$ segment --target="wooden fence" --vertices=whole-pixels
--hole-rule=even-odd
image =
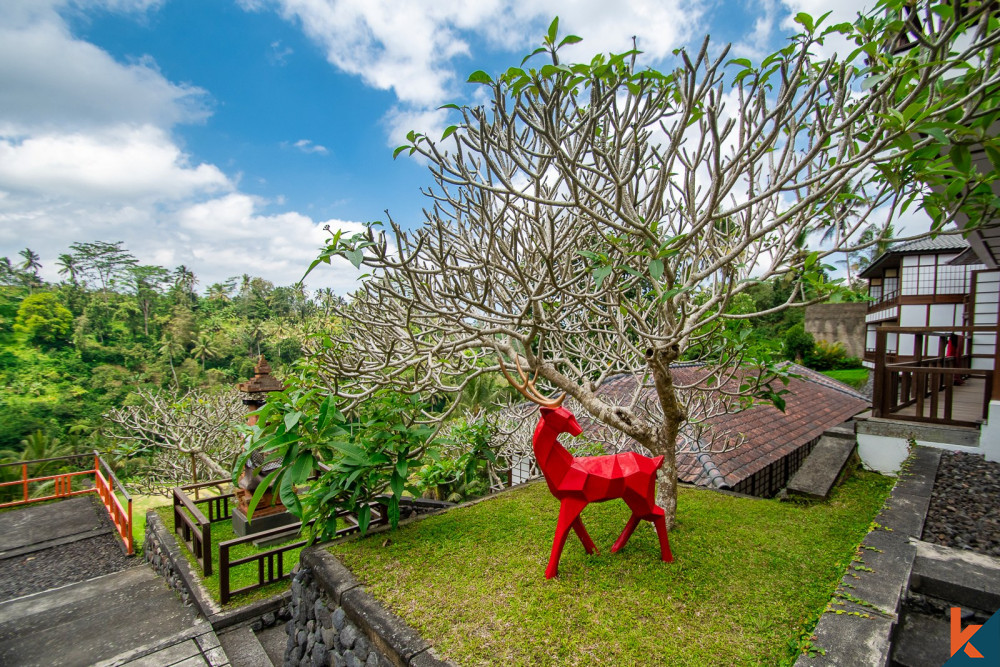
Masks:
[[[194,556],[201,567],[204,576],[211,576],[213,569],[213,557],[211,524],[232,518],[232,509],[230,501],[236,495],[231,492],[194,500],[188,496],[186,492],[214,487],[220,489],[232,484],[230,479],[219,479],[206,482],[177,487],[172,490],[173,504],[174,531],[183,541]],[[206,506],[208,511],[207,517],[198,506]]]

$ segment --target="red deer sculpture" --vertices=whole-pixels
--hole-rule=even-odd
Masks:
[[[561,503],[551,554],[545,573],[547,580],[557,575],[559,562],[570,528],[574,530],[588,554],[596,553],[597,549],[579,517],[587,504],[621,498],[633,512],[611,550],[613,554],[625,546],[640,521],[646,520],[654,524],[660,543],[662,562],[673,562],[663,510],[655,504],[656,471],[662,465],[663,456],[652,458],[632,452],[604,456],[574,457],[557,440],[558,434],[566,432],[573,436],[581,435],[582,429],[572,412],[561,406],[566,394],[554,400],[543,397],[524,373],[515,357],[522,384],[515,383],[501,361],[501,369],[510,384],[526,397],[540,406],[540,419],[533,436],[534,455],[551,492]]]

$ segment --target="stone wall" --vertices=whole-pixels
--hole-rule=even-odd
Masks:
[[[191,593],[171,555],[167,545],[157,529],[159,516],[150,511],[155,520],[151,520],[148,514],[147,519],[143,549],[143,557],[152,567],[156,573],[164,579],[169,587],[178,593],[184,604],[189,606],[193,603]]]
[[[344,608],[331,602],[323,593],[309,569],[301,569],[293,580],[291,605],[292,617],[286,624],[287,642],[283,664],[290,667],[300,666],[307,667],[389,667],[394,664],[373,646],[370,640],[348,619]]]
[[[832,343],[841,342],[849,356],[863,358],[865,349],[867,303],[837,303],[835,304],[819,304],[806,307],[804,326],[806,332],[812,334],[817,341],[822,340]]]
[[[286,624],[287,642],[283,663],[287,667],[424,667],[452,665],[437,658],[431,646],[399,618],[389,612],[367,593],[353,574],[322,546],[304,549],[300,557],[299,569],[293,580],[290,607],[292,617]]]
[[[225,609],[218,605],[201,583],[199,577],[183,554],[174,534],[167,529],[160,517],[154,510],[148,510],[145,530],[144,557],[158,575],[163,577],[168,586],[175,590],[185,604],[194,605],[216,631],[246,622],[255,632],[290,619],[289,602],[291,594],[287,591],[273,597]]]

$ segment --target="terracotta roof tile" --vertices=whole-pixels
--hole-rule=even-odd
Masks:
[[[731,487],[818,437],[826,430],[849,419],[870,407],[866,397],[847,386],[812,370],[794,365],[793,372],[799,376],[788,381],[785,413],[770,405],[757,405],[738,412],[720,415],[707,420],[707,431],[714,434],[716,443],[728,436],[742,434],[745,438],[744,444],[728,451],[709,451],[707,460],[699,461],[697,452],[684,451],[678,452],[678,472],[680,480],[691,483],[707,484],[709,477],[705,467],[708,462],[714,463],[727,485]],[[635,376],[622,375],[608,379],[598,391],[598,395],[613,396],[630,394],[635,387]],[[681,365],[672,368],[676,383],[695,384],[704,376],[699,365]],[[594,423],[584,417],[580,421],[585,430]],[[648,396],[653,398],[653,389],[646,389]]]

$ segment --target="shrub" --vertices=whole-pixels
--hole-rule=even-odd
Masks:
[[[54,345],[62,343],[69,339],[73,323],[72,313],[62,305],[54,294],[47,292],[42,292],[26,297],[19,306],[14,327],[15,331],[27,334],[32,341],[45,345]]]
[[[786,358],[801,363],[811,355],[815,346],[815,342],[813,336],[804,330],[804,325],[799,324],[790,328],[786,333],[784,339],[784,349]]]
[[[842,343],[838,342],[833,343],[823,340],[815,341],[812,351],[805,358],[805,365],[813,369],[821,371],[850,369],[862,367],[861,360],[856,357],[849,357]]]

